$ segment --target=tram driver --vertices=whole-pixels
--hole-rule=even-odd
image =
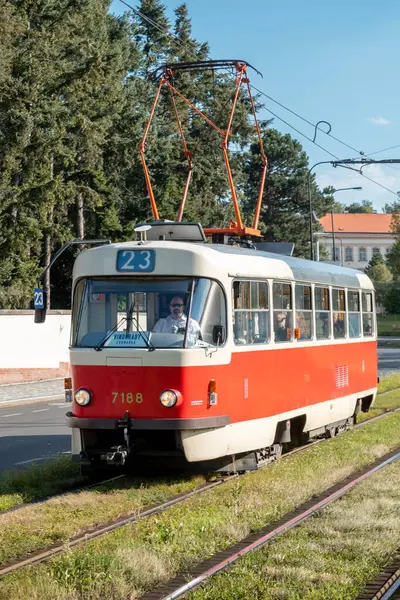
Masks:
[[[153,329],[153,333],[163,333],[184,334],[186,328],[187,318],[184,312],[185,304],[181,296],[176,296],[171,299],[169,306],[170,314],[165,318],[160,318],[155,325]],[[198,339],[202,339],[201,331],[199,323],[191,317],[189,321],[188,333],[189,341],[195,344]]]

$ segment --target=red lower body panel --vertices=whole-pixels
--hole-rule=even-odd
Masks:
[[[214,365],[177,367],[159,366],[130,367],[122,366],[92,366],[72,365],[73,388],[74,392],[81,387],[90,389],[94,395],[90,405],[83,408],[73,404],[73,414],[77,417],[100,418],[120,418],[127,410],[131,418],[194,418],[229,415],[231,423],[270,416],[306,406],[375,388],[377,383],[377,362],[376,341],[366,342],[232,353],[231,362],[227,365]],[[179,390],[183,398],[181,405],[171,408],[165,408],[160,404],[159,395],[165,389]],[[208,391],[210,379],[215,379],[217,383],[218,401],[216,406],[208,406]]]

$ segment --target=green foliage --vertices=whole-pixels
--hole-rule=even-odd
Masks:
[[[390,205],[389,203],[384,205],[383,212],[389,214],[400,213],[400,192],[397,192],[398,198],[398,200],[396,200],[392,203]]]
[[[360,203],[353,203],[349,205],[346,206],[345,210],[349,213],[372,213],[377,212],[374,210],[373,203],[368,200],[364,200]]]
[[[392,314],[400,314],[400,282],[397,281],[392,284],[388,286],[383,300],[383,304],[386,312]]]
[[[0,308],[23,308],[28,306],[39,274],[61,244],[70,239],[107,237],[116,241],[132,238],[135,223],[151,218],[150,205],[138,149],[157,89],[157,82],[147,76],[165,62],[208,60],[208,44],[193,38],[190,18],[185,3],[176,7],[173,25],[174,37],[167,36],[169,24],[164,5],[158,0],[142,0],[139,8],[159,25],[157,29],[130,11],[120,18],[110,14],[108,0],[40,0],[36,2],[3,0],[0,4],[0,258]],[[308,160],[300,144],[289,136],[283,136],[263,123],[263,134],[269,166],[260,225],[268,240],[296,242],[296,255],[309,256],[307,178]],[[185,219],[202,221],[204,226],[228,225],[233,216],[228,183],[221,147],[221,135],[202,120],[191,108],[176,96],[176,106],[189,151],[193,152],[194,167],[185,209]],[[146,157],[161,218],[175,219],[187,178],[188,165],[176,124],[169,93],[164,89],[147,138]],[[257,197],[260,174],[259,149],[250,118],[251,107],[243,92],[232,125],[231,163],[239,198],[249,224]],[[173,84],[205,112],[223,131],[226,127],[233,88],[232,77],[225,72],[177,72]],[[69,307],[71,267],[76,250],[67,253],[51,274],[51,308]],[[319,217],[335,202],[330,188],[321,193],[313,176],[311,182],[313,207]]]
[[[387,282],[392,281],[393,275],[387,265],[385,260],[380,252],[371,258],[365,271],[368,276],[375,282]]]
[[[397,240],[393,245],[390,250],[387,256],[387,264],[396,280],[400,278],[400,240]]]

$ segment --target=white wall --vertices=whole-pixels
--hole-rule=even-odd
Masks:
[[[342,247],[343,249],[343,265],[349,267],[364,270],[373,256],[373,248],[378,247],[385,258],[387,249],[390,249],[396,239],[388,235],[377,235],[371,234],[367,237],[358,236],[356,235],[335,233],[335,241],[336,251],[339,255],[339,262],[341,262],[342,256]],[[332,259],[332,236],[318,236],[320,247],[324,245],[328,252],[330,262]],[[351,247],[353,250],[353,261],[345,261],[346,251],[346,247]],[[362,247],[366,249],[366,261],[359,261],[359,248]]]
[[[45,368],[58,368],[61,362],[68,362],[68,351],[70,331],[70,311],[48,311],[45,323],[41,324],[34,324],[34,311],[0,310],[0,369]]]

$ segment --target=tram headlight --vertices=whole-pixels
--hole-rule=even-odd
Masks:
[[[178,400],[178,396],[177,393],[172,390],[164,390],[160,395],[160,400],[161,404],[165,407],[171,408],[171,407],[175,406]]]
[[[84,388],[81,388],[76,391],[74,398],[76,403],[80,406],[87,406],[90,402],[91,401],[92,395],[90,391]]]

